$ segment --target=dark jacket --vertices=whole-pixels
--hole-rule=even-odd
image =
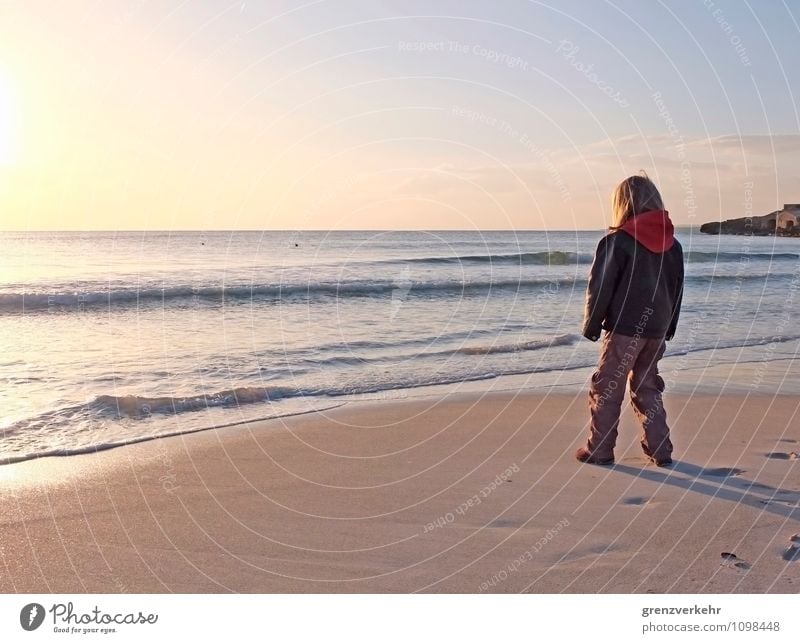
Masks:
[[[664,337],[669,341],[675,333],[681,307],[684,275],[683,254],[681,246],[674,237],[674,230],[667,211],[655,210],[641,213],[629,219],[621,228],[610,233],[599,242],[590,274],[586,300],[583,335],[594,342],[599,338],[603,329],[625,335],[651,338]]]

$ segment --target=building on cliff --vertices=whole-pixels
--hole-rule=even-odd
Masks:
[[[699,231],[710,234],[741,234],[764,235],[793,236],[800,236],[800,204],[794,203],[786,203],[781,210],[777,210],[765,215],[731,219],[720,222],[713,222],[702,224]]]
[[[800,217],[800,204],[785,204],[783,210],[776,212],[776,229],[778,232],[793,233],[798,230],[798,217]]]

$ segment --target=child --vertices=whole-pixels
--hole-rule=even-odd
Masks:
[[[673,235],[673,227],[658,190],[645,173],[628,178],[618,185],[613,195],[611,232],[599,242],[590,274],[582,335],[595,342],[605,330],[599,364],[591,379],[590,394],[591,427],[587,445],[577,450],[576,457],[581,462],[605,465],[613,464],[620,412],[625,393],[626,382],[629,378],[631,403],[642,426],[641,445],[646,455],[658,466],[670,466],[672,447],[662,397],[664,382],[658,371],[658,362],[664,354],[665,344],[675,333],[681,306],[684,274],[682,248]]]

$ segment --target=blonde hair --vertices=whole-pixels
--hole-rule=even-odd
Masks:
[[[642,212],[664,209],[663,200],[657,188],[643,170],[641,174],[628,177],[615,188],[612,198],[612,224],[611,229],[616,229],[620,227],[630,218]]]

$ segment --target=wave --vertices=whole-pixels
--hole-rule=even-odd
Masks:
[[[346,351],[351,354],[354,350],[363,349],[369,350],[376,349],[395,349],[402,346],[426,346],[447,341],[466,339],[470,339],[480,336],[490,335],[495,336],[500,332],[527,329],[528,323],[522,324],[506,322],[499,328],[468,329],[468,330],[414,337],[389,341],[371,340],[354,340],[342,342],[327,343],[295,349],[292,354],[307,354],[318,355],[322,353],[329,353],[339,351]],[[272,350],[262,354],[272,354]]]
[[[82,310],[89,307],[95,308],[104,306],[151,304],[184,301],[246,302],[252,300],[270,300],[279,301],[296,298],[304,299],[366,297],[411,297],[421,295],[442,295],[482,293],[493,290],[514,290],[576,283],[574,278],[526,279],[418,282],[402,279],[377,281],[373,280],[280,285],[224,286],[208,286],[196,287],[184,285],[160,288],[125,289],[45,294],[41,293],[10,292],[0,293],[0,312],[31,312],[55,310]]]
[[[83,407],[100,415],[115,419],[128,418],[143,418],[155,414],[176,414],[218,407],[231,407],[278,400],[278,399],[300,395],[302,391],[294,387],[240,387],[212,393],[177,397],[152,397],[132,395],[117,396],[103,395],[97,397]]]
[[[119,447],[137,444],[163,438],[181,436],[213,429],[228,428],[253,422],[285,418],[301,415],[323,412],[344,406],[345,402],[337,404],[287,413],[276,414],[255,418],[211,426],[137,436],[129,438],[88,444],[74,447],[47,449],[41,451],[8,456],[0,456],[0,465],[17,463],[44,457],[61,457],[94,453]]]
[[[337,299],[358,298],[402,298],[472,296],[489,295],[492,291],[524,293],[545,289],[551,294],[561,287],[584,288],[586,283],[586,277],[561,277],[557,278],[510,279],[465,281],[461,280],[424,282],[408,280],[374,281],[349,281],[337,283],[311,283],[303,285],[205,286],[201,287],[179,286],[160,288],[126,289],[51,294],[10,292],[0,293],[0,314],[51,312],[76,312],[104,307],[161,306],[165,307],[183,302],[209,302],[236,304],[266,301],[288,303],[298,300],[304,302],[333,298]],[[793,273],[756,274],[712,274],[686,275],[687,283],[707,283],[713,281],[775,281],[795,278]]]
[[[3,429],[3,436],[29,435],[61,427],[92,423],[107,424],[109,420],[126,421],[131,427],[156,415],[173,416],[214,408],[222,409],[273,402],[296,397],[312,398],[321,405],[325,399],[416,389],[425,387],[491,379],[503,376],[571,371],[595,367],[597,361],[593,355],[573,362],[536,366],[515,360],[480,370],[459,371],[455,368],[439,375],[425,375],[411,379],[398,378],[379,382],[372,381],[353,386],[340,385],[322,388],[283,386],[241,386],[210,393],[201,392],[185,396],[99,395],[86,404],[63,407],[17,422]],[[189,428],[178,432],[141,434],[126,438],[81,445],[71,448],[45,448],[33,453],[0,455],[0,464],[17,462],[40,457],[87,453],[159,438],[297,414],[284,413],[210,426]],[[546,349],[550,347],[571,345],[580,340],[579,335],[567,334],[541,340],[504,344],[495,344],[453,349],[441,353],[482,355]],[[668,350],[665,358],[677,358],[698,352],[759,346],[800,340],[800,334],[771,337],[757,337]],[[312,412],[336,408],[338,404],[303,412]],[[145,422],[141,428],[151,426]]]
[[[724,350],[738,348],[748,348],[762,346],[767,346],[771,344],[780,344],[800,340],[800,334],[795,334],[791,335],[778,335],[771,337],[756,337],[736,340],[718,341],[712,344],[701,345],[683,349],[678,349],[666,352],[667,357],[685,356],[694,353],[712,350]]]
[[[10,436],[26,431],[45,430],[54,425],[76,423],[90,419],[101,421],[130,419],[141,420],[157,415],[172,415],[215,408],[235,407],[272,401],[307,394],[296,387],[284,386],[269,387],[261,386],[244,386],[211,393],[201,393],[184,396],[147,396],[131,394],[127,395],[99,395],[84,404],[72,405],[44,412],[31,418],[15,422],[2,429],[3,435]]]
[[[513,353],[545,349],[557,346],[562,346],[571,345],[580,340],[580,336],[575,334],[565,334],[548,339],[527,341],[509,344],[467,347],[456,349],[452,352],[473,355],[483,355]]]
[[[371,357],[356,355],[352,353],[321,358],[301,359],[298,363],[305,364],[310,364],[317,367],[330,366],[361,366],[370,364],[407,362],[413,359],[417,359],[458,355],[487,355],[528,352],[573,344],[580,340],[581,336],[574,334],[564,334],[547,339],[522,341],[514,343],[504,344],[493,343],[489,344],[451,348],[429,351],[421,351],[414,353],[396,353]],[[411,342],[406,342],[401,345],[407,345]],[[296,372],[293,367],[290,372]]]
[[[75,312],[106,307],[136,307],[169,306],[174,304],[200,302],[239,304],[267,302],[291,303],[297,301],[307,302],[326,299],[371,298],[402,299],[425,297],[480,296],[496,291],[524,294],[545,289],[550,294],[561,288],[585,288],[586,277],[554,277],[550,278],[428,281],[417,282],[409,279],[351,281],[277,285],[190,286],[182,285],[160,288],[97,290],[81,292],[41,293],[11,292],[0,293],[0,314],[51,312]],[[795,278],[795,273],[728,274],[687,274],[687,283],[707,283],[713,281],[777,281]]]
[[[478,255],[467,255],[448,257],[419,257],[397,260],[388,260],[388,262],[397,263],[457,264],[467,263],[472,264],[517,264],[540,265],[567,265],[590,264],[593,259],[593,254],[577,253],[569,251],[542,251],[536,252]]]
[[[443,373],[418,376],[410,375],[396,377],[386,380],[367,379],[356,384],[341,383],[312,386],[275,385],[241,386],[210,392],[201,391],[184,395],[165,395],[159,396],[131,394],[119,395],[100,394],[83,404],[75,404],[49,410],[11,424],[2,429],[4,437],[29,435],[63,426],[89,426],[111,422],[140,422],[159,416],[175,416],[214,409],[237,408],[245,406],[277,402],[291,398],[322,397],[330,398],[376,393],[388,390],[414,388],[492,378],[506,373],[501,365],[496,364],[500,371],[487,371],[478,364],[469,366],[461,362],[461,369],[448,370]],[[473,355],[540,350],[573,343],[580,338],[576,335],[560,335],[548,339],[503,345],[489,344],[472,347],[461,347],[432,352],[386,356],[368,359],[335,356],[316,361],[317,365],[343,363],[364,365],[385,361],[397,363],[411,359],[460,354]]]
[[[44,429],[54,429],[58,425],[73,423],[77,419],[85,420],[91,409],[104,415],[107,421],[109,415],[139,421],[149,418],[157,409],[160,414],[173,414],[203,410],[206,406],[207,400],[214,399],[217,395],[198,395],[187,398],[151,397],[130,395],[126,396],[100,396],[87,405],[65,408],[22,421],[3,429],[3,434],[7,437],[24,432],[33,432]],[[63,456],[86,454],[161,438],[235,426],[252,422],[334,409],[348,403],[344,401],[337,404],[291,413],[279,413],[261,417],[254,417],[239,421],[161,433],[149,433],[116,440],[92,442],[73,447],[57,448],[44,448],[26,453],[0,454],[0,464],[11,464],[42,457]],[[469,375],[433,377],[420,381],[325,390],[295,391],[295,395],[318,398],[330,398],[365,395],[386,392],[492,379],[502,375],[518,375],[533,372],[546,372],[553,369],[537,368],[475,373]],[[239,389],[232,389],[229,401],[215,405],[236,407],[240,404],[246,404],[268,400],[269,394],[260,395],[259,387],[243,387]],[[582,364],[561,368],[557,370],[572,370],[590,365]]]
[[[800,254],[790,253],[720,252],[709,252],[691,251],[686,253],[684,258],[687,263],[712,263],[735,262],[762,261],[796,261],[800,258]]]
[[[478,255],[468,255],[448,257],[419,257],[381,262],[402,263],[457,264],[493,264],[574,265],[591,264],[593,260],[593,254],[566,251],[544,251],[538,252]],[[800,254],[786,252],[778,253],[736,252],[714,252],[690,251],[685,254],[685,262],[690,263],[711,263],[757,261],[795,261],[800,260]]]
[[[715,282],[762,282],[766,284],[768,282],[779,282],[790,281],[796,278],[796,275],[792,273],[770,273],[746,274],[716,273],[718,274],[708,274],[686,275],[684,280],[688,283],[704,284]]]

